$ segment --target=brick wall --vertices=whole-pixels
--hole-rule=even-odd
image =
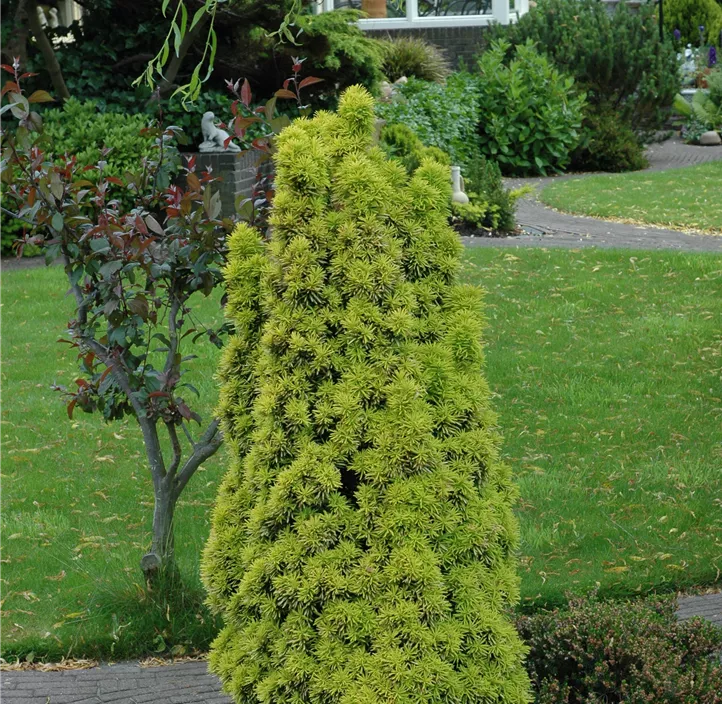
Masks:
[[[198,171],[211,170],[214,176],[220,176],[222,181],[212,186],[213,190],[220,189],[222,208],[222,215],[225,217],[234,215],[236,211],[235,202],[237,196],[249,197],[256,177],[256,166],[257,156],[253,151],[244,153],[196,153]]]
[[[391,37],[406,36],[419,36],[443,49],[455,70],[458,66],[461,58],[469,70],[474,66],[474,57],[478,53],[483,34],[488,27],[482,26],[466,26],[464,27],[451,27],[419,28],[395,30],[385,30],[363,29],[369,36],[380,39]]]

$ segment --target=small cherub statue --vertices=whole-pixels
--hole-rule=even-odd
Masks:
[[[202,133],[204,141],[199,146],[199,152],[227,152],[236,153],[241,151],[240,147],[233,142],[229,142],[226,148],[225,143],[229,136],[229,134],[223,130],[218,128],[214,123],[215,116],[213,112],[208,111],[204,113],[202,120]]]

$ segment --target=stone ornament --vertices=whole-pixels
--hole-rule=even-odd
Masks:
[[[215,153],[237,153],[242,150],[236,143],[229,142],[227,148],[224,145],[229,136],[227,132],[219,128],[214,124],[215,116],[213,112],[208,111],[204,113],[202,120],[202,128],[203,142],[198,146],[201,153],[217,152]]]
[[[719,133],[713,130],[704,133],[700,136],[699,141],[700,145],[705,146],[716,146],[722,144],[722,139]]]
[[[469,204],[469,199],[464,190],[464,185],[463,178],[461,175],[461,171],[459,166],[451,166],[452,196],[452,201],[461,204]]]

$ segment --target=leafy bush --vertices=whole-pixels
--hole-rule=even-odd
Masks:
[[[231,465],[220,489],[202,569],[212,606],[223,614],[225,625],[210,651],[210,666],[236,701],[293,702],[500,702],[518,704],[528,701],[528,680],[522,664],[524,647],[503,612],[519,596],[513,553],[517,544],[517,523],[511,507],[516,493],[508,468],[500,460],[495,418],[482,370],[480,291],[458,283],[462,245],[447,223],[450,196],[449,169],[428,159],[412,176],[372,146],[373,100],[365,90],[354,86],[341,97],[338,114],[324,113],[289,126],[279,137],[271,242],[267,244],[245,223],[232,235],[226,276],[230,314],[237,330],[223,356],[220,412],[231,453]]]
[[[581,89],[586,90],[590,116],[602,105],[613,105],[620,118],[638,131],[659,129],[663,124],[679,88],[678,66],[675,47],[669,38],[660,43],[654,3],[645,3],[635,12],[630,11],[625,2],[620,2],[613,13],[608,12],[605,4],[594,0],[539,0],[537,4],[515,24],[492,28],[491,37],[501,35],[514,45],[521,45],[531,40],[552,60],[558,69],[575,78]]]
[[[148,117],[144,114],[100,113],[95,102],[90,100],[83,102],[73,98],[65,102],[62,108],[48,110],[43,114],[44,134],[48,140],[52,153],[61,156],[66,153],[74,155],[81,165],[95,164],[100,160],[101,152],[104,146],[112,150],[107,156],[107,173],[116,176],[136,166],[143,157],[149,155],[154,143],[153,137],[141,134],[148,123]]]
[[[578,143],[585,97],[574,90],[574,79],[557,71],[547,58],[536,51],[532,42],[517,46],[513,59],[506,66],[505,57],[510,45],[502,39],[493,43],[478,61],[481,78],[479,83],[480,99],[479,129],[481,154],[498,161],[503,171],[512,174],[547,173],[547,171],[560,171],[569,163],[571,151]]]
[[[685,130],[688,141],[697,142],[701,133],[710,130],[722,131],[722,69],[717,68],[707,76],[708,91],[698,90],[690,104],[679,94],[675,100],[675,109],[687,119]]]
[[[527,667],[535,689],[537,704],[594,704],[601,702],[692,704],[719,704],[722,690],[722,667],[714,653],[722,646],[722,630],[700,620],[681,623],[676,620],[674,599],[656,599],[621,603],[579,599],[571,602],[568,609],[522,618],[518,621],[519,631],[530,648]]]
[[[685,44],[690,43],[695,46],[701,43],[700,26],[704,27],[703,34],[705,43],[720,46],[720,32],[722,32],[722,6],[713,0],[664,0],[664,23],[667,31],[671,32],[676,29],[681,32],[681,41]]]
[[[395,124],[384,127],[381,133],[380,145],[389,157],[399,159],[410,176],[420,166],[423,159],[430,158],[442,164],[450,166],[450,157],[437,147],[425,147],[417,135],[406,125]]]
[[[595,111],[588,112],[582,124],[580,142],[571,155],[571,170],[616,172],[633,171],[645,168],[648,164],[642,142],[631,126],[620,118],[613,108],[604,106]]]
[[[102,159],[106,164],[103,170],[103,177],[119,178],[127,172],[136,172],[139,166],[150,158],[153,152],[155,140],[146,127],[152,121],[147,114],[99,113],[94,101],[81,102],[73,97],[65,102],[62,109],[46,110],[43,115],[43,135],[48,152],[54,155],[58,163],[62,163],[65,153],[74,156],[80,166],[94,166]],[[165,188],[170,182],[178,167],[177,149],[169,144],[157,175],[159,188]],[[133,193],[110,182],[109,188],[114,197],[120,198],[126,206],[130,207],[135,197]],[[96,182],[101,173],[94,169],[88,172],[87,178]]]
[[[451,72],[449,62],[439,48],[419,37],[400,37],[380,41],[383,54],[383,71],[389,81],[395,81],[404,76],[432,82],[442,83]]]
[[[479,138],[478,134],[479,108],[478,78],[464,72],[450,74],[444,86],[411,78],[406,85],[400,86],[398,95],[389,103],[380,103],[377,107],[377,114],[389,124],[404,124],[411,128],[425,145],[438,147],[449,155],[454,164],[467,164],[478,151]]]

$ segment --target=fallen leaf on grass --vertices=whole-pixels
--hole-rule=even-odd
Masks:
[[[61,572],[56,575],[52,576],[45,576],[46,581],[47,580],[54,581],[59,581],[65,578],[66,574],[65,570],[62,570]]]
[[[87,659],[71,660],[62,660],[57,663],[46,663],[24,662],[17,661],[13,663],[9,663],[0,657],[0,671],[35,670],[43,672],[86,669],[99,666],[99,661]]]

